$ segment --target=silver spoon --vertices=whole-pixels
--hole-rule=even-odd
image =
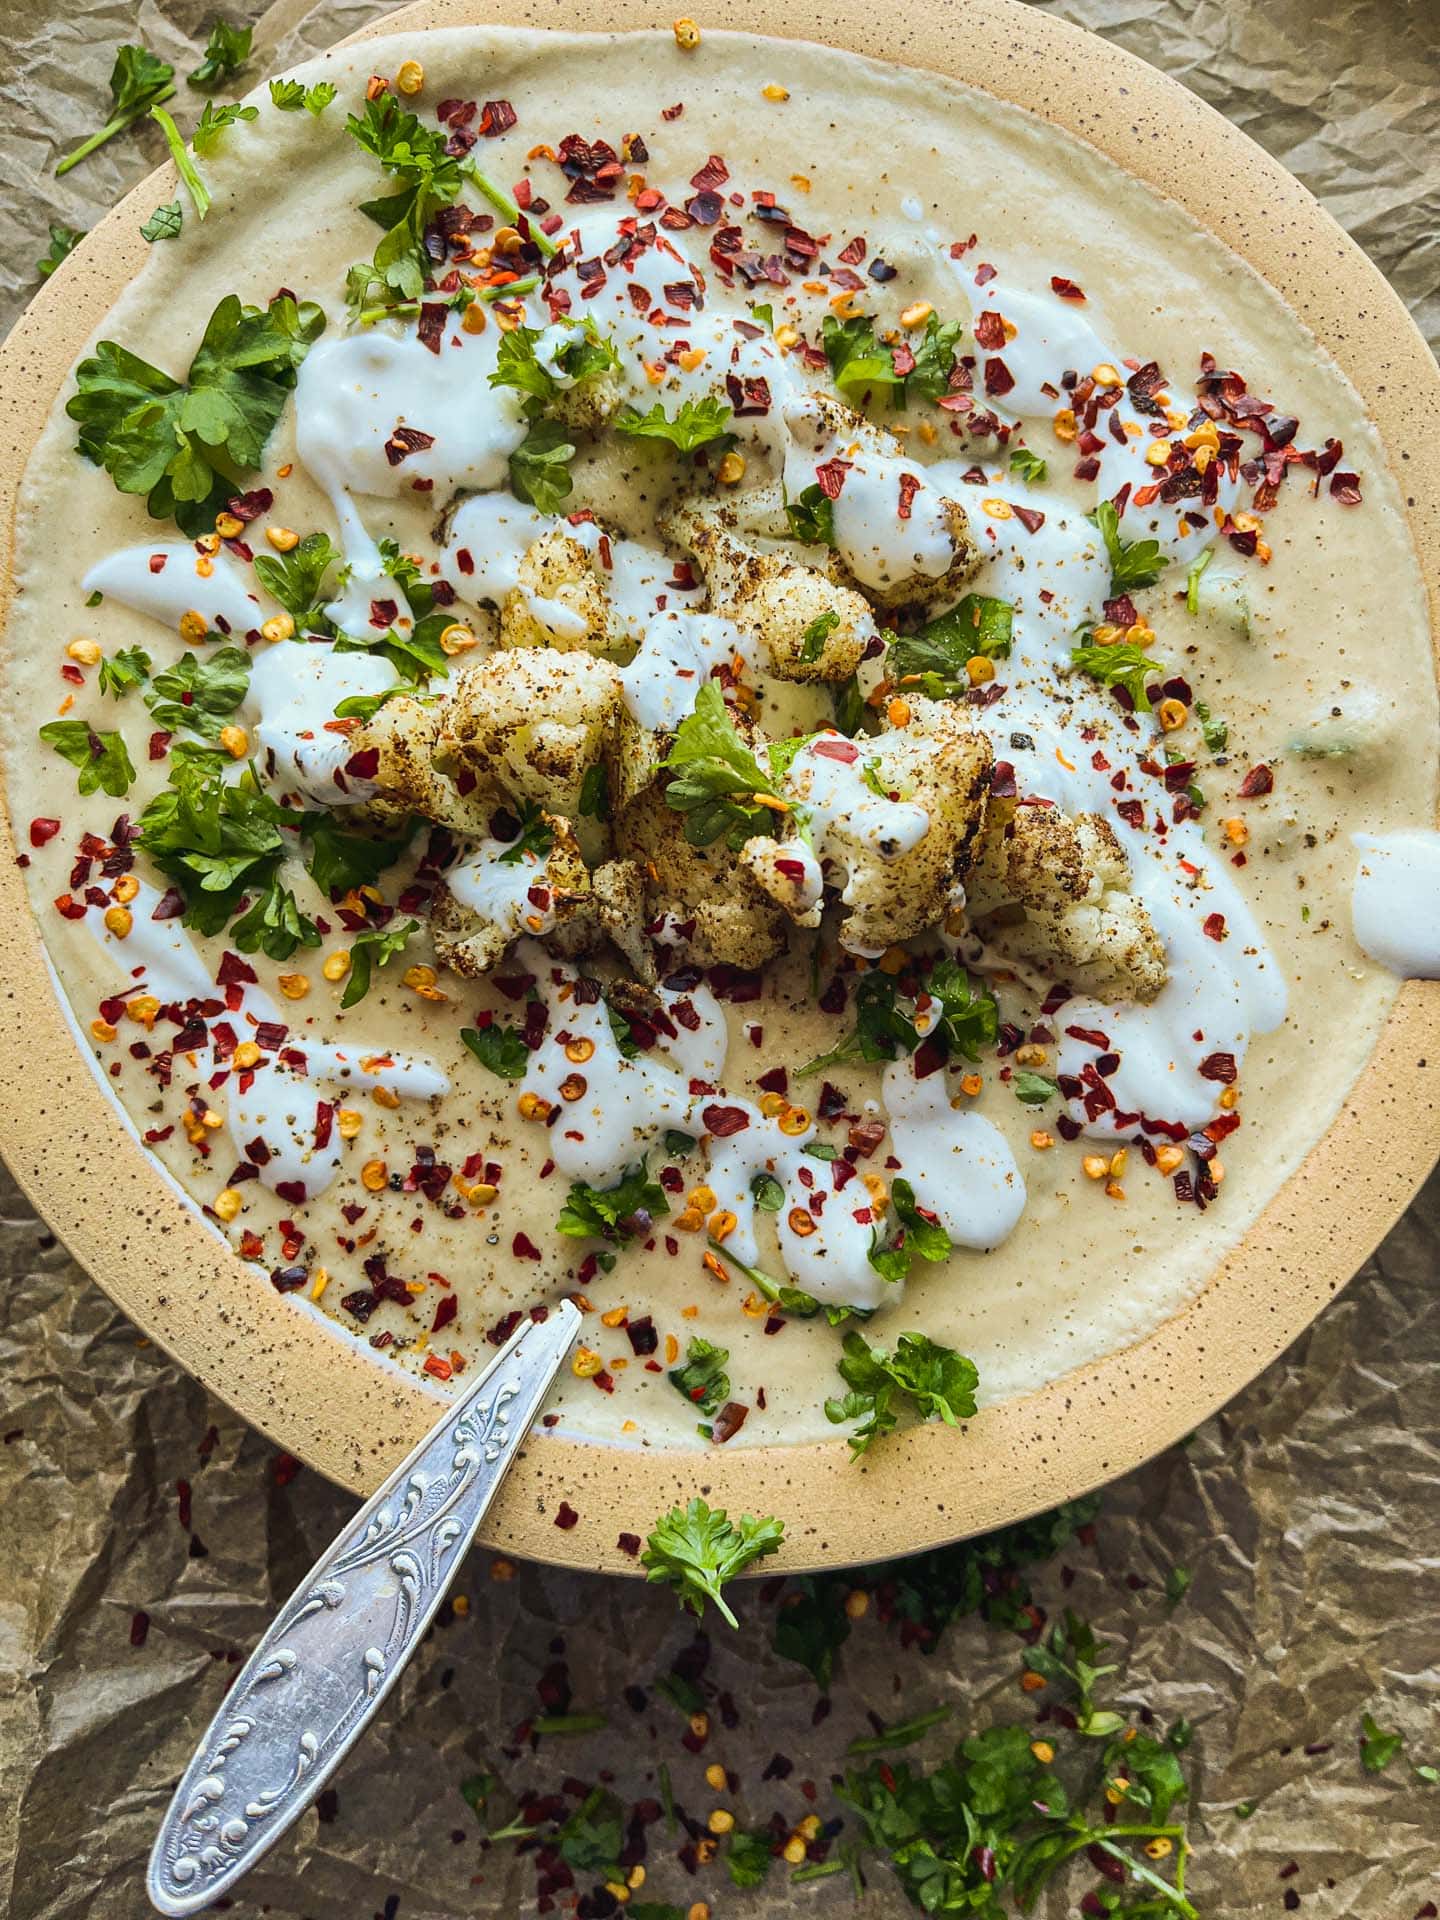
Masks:
[[[542,1322],[524,1321],[488,1366],[341,1532],[283,1607],[231,1687],[182,1778],[153,1845],[146,1888],[154,1907],[165,1916],[190,1916],[229,1892],[315,1798],[382,1705],[444,1597],[506,1472],[574,1339],[581,1314],[564,1301]]]

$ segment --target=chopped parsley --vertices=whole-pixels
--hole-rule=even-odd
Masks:
[[[1155,585],[1169,560],[1154,539],[1146,538],[1128,543],[1120,533],[1119,515],[1113,501],[1102,501],[1090,517],[1103,538],[1111,568],[1111,595],[1118,596]]]
[[[509,457],[509,474],[512,490],[519,499],[533,505],[543,513],[558,513],[574,487],[568,464],[577,450],[570,431],[558,421],[538,420],[532,424],[525,439]]]
[[[699,1337],[692,1337],[688,1343],[684,1365],[669,1370],[667,1377],[677,1391],[703,1414],[714,1415],[730,1397],[730,1380],[725,1370],[729,1359],[729,1351]]]
[[[78,769],[77,791],[84,796],[100,790],[113,798],[126,794],[136,775],[123,737],[116,731],[98,731],[82,720],[58,720],[41,725],[39,738]]]
[[[817,616],[804,630],[799,658],[803,663],[813,663],[821,658],[828,635],[840,625],[840,615],[831,608]]]
[[[658,402],[644,415],[633,406],[623,407],[611,422],[617,431],[631,437],[664,439],[682,453],[693,452],[701,446],[729,438],[730,407],[713,396],[706,396],[698,401],[688,399],[682,402],[673,419],[666,414],[663,404]]]
[[[150,243],[179,237],[183,226],[183,207],[178,198],[157,208],[140,227],[141,236]]]
[[[750,1192],[758,1211],[777,1213],[784,1204],[785,1194],[784,1187],[772,1174],[762,1171],[755,1174],[750,1184]]]
[[[272,103],[279,111],[290,112],[304,109],[317,119],[336,98],[337,88],[331,83],[325,80],[308,87],[297,79],[283,78],[269,81],[269,92]]]
[[[1196,701],[1195,711],[1206,746],[1212,754],[1218,755],[1224,751],[1228,743],[1228,723],[1222,718],[1215,717],[1205,702]]]
[[[324,531],[305,535],[287,554],[257,554],[253,563],[256,576],[265,588],[295,620],[298,631],[330,632],[331,625],[324,615],[321,603],[326,597],[326,581],[331,568],[342,562],[342,556]]]
[[[835,542],[833,502],[815,482],[803,489],[794,501],[787,501],[785,509],[791,537],[807,545],[834,547]]]
[[[857,675],[853,674],[843,682],[832,687],[832,706],[836,728],[853,739],[866,728],[867,708]]]
[[[378,837],[346,831],[335,815],[321,810],[305,813],[300,819],[300,830],[310,844],[306,866],[317,886],[333,898],[362,887],[374,885],[381,873],[393,865],[412,838],[413,823],[397,836]]]
[[[952,1251],[952,1244],[944,1227],[919,1209],[911,1183],[898,1176],[892,1184],[890,1203],[891,1223],[884,1236],[876,1229],[868,1255],[869,1264],[887,1281],[897,1283],[905,1281],[916,1256],[929,1263],[941,1263],[948,1259]]]
[[[603,821],[610,817],[611,808],[606,770],[603,762],[597,762],[587,768],[582,780],[578,803],[578,811],[581,817],[588,817]]]
[[[949,698],[968,689],[967,663],[974,657],[1000,658],[1008,655],[1012,646],[1014,608],[1010,602],[970,592],[956,606],[911,636],[889,634],[886,658],[887,671],[905,685],[918,679],[922,691],[930,698]]]
[[[312,303],[297,304],[290,294],[278,294],[265,309],[244,306],[233,293],[216,305],[183,384],[113,341],[102,340],[77,369],[77,390],[65,410],[79,425],[79,452],[106,470],[121,493],[144,495],[152,518],[172,518],[192,538],[212,531],[216,515],[236,489],[235,474],[259,468],[268,439],[293,388],[298,367],[325,324],[323,311]]]
[[[569,388],[618,368],[618,358],[609,340],[600,333],[593,320],[569,323],[571,339],[546,359],[539,358],[536,348],[544,336],[541,331],[520,324],[500,337],[496,367],[488,377],[491,387],[512,387],[526,396],[526,413],[533,419],[552,406]]]
[[[175,92],[173,67],[145,49],[134,45],[121,45],[117,51],[109,82],[112,99],[111,113],[102,127],[56,165],[56,175],[62,176],[97,149],[145,115],[156,104],[171,97]]]
[[[1383,1730],[1368,1711],[1362,1718],[1361,1760],[1365,1771],[1374,1774],[1384,1771],[1404,1747],[1404,1737],[1400,1732]]]
[[[342,1008],[350,1008],[366,996],[371,986],[373,969],[385,967],[391,959],[402,953],[410,938],[419,931],[419,923],[412,920],[402,923],[390,922],[386,926],[366,929],[353,942],[350,949],[350,968],[341,1002]]]
[[[530,1053],[520,1032],[497,1022],[478,1029],[462,1029],[460,1037],[467,1048],[483,1066],[502,1079],[516,1081],[523,1079],[529,1067]]]
[[[47,252],[36,264],[36,270],[42,279],[47,278],[62,264],[84,236],[83,231],[58,222],[50,222],[48,227],[49,243]]]
[[[139,646],[119,650],[113,655],[102,659],[99,666],[98,683],[101,692],[119,698],[147,680],[151,664],[150,656]]]
[[[207,101],[192,139],[193,149],[198,156],[209,158],[219,149],[222,135],[235,124],[257,121],[259,115],[258,107],[237,102],[231,102],[217,107],[213,102]]]
[[[250,56],[253,31],[251,26],[234,24],[219,18],[212,27],[201,63],[188,77],[187,86],[202,92],[214,92],[243,66]]]
[[[245,698],[250,676],[250,657],[243,648],[223,646],[199,658],[187,650],[178,661],[156,673],[144,701],[157,725],[172,732],[185,728],[212,742],[218,740],[225,719]]]
[[[896,1401],[907,1402],[919,1418],[939,1418],[951,1426],[975,1414],[978,1374],[973,1362],[917,1333],[900,1334],[893,1354],[869,1346],[857,1330],[845,1335],[838,1369],[849,1390],[843,1397],[825,1401],[825,1414],[833,1424],[859,1419],[864,1423],[848,1438],[854,1457],[862,1455],[876,1439],[892,1432],[899,1422]]]
[[[387,92],[365,103],[363,115],[348,117],[347,132],[398,182],[398,190],[383,198],[363,203],[359,210],[385,231],[370,263],[370,281],[411,301],[422,293],[432,265],[424,242],[425,230],[438,212],[455,201],[464,180],[459,159],[447,153],[447,133],[424,126],[416,115],[403,108],[395,95]]]
[[[526,802],[519,808],[517,832],[511,844],[498,857],[498,864],[522,865],[530,854],[543,859],[549,854],[554,844],[554,830],[538,804]]]
[[[776,1842],[768,1827],[752,1831],[734,1829],[725,1852],[725,1865],[732,1884],[739,1889],[746,1889],[762,1884],[768,1875],[774,1861]]]
[[[856,1019],[854,1028],[838,1045],[799,1068],[795,1077],[800,1079],[854,1060],[873,1062],[888,1061],[915,1051],[924,1041],[938,1043],[947,1058],[957,1055],[977,1061],[982,1046],[993,1044],[998,1034],[998,1011],[992,996],[976,990],[965,969],[948,956],[935,963],[925,987],[932,1003],[926,1012],[934,1018],[924,1033],[916,1023],[914,999],[909,999],[909,1010],[901,1003],[907,1000],[893,977],[875,968],[860,978],[855,995]]]
[[[959,322],[942,323],[932,312],[927,319],[924,335],[903,343],[911,363],[903,373],[897,366],[897,350],[878,339],[872,318],[862,315],[843,320],[828,315],[823,322],[822,341],[838,393],[853,405],[859,406],[872,396],[884,395],[892,405],[903,407],[913,400],[935,401],[947,391],[964,328]]]
[[[621,1246],[648,1233],[654,1218],[668,1214],[669,1208],[663,1187],[650,1179],[645,1161],[630,1171],[614,1186],[603,1190],[582,1182],[573,1183],[556,1223],[558,1233],[575,1238],[601,1238]]]
[[[756,802],[756,795],[780,798],[754,754],[742,742],[716,682],[707,680],[698,692],[692,712],[680,724],[668,756],[659,764],[673,775],[664,792],[667,805],[684,815],[684,833],[691,845],[704,848],[723,836],[733,850],[774,823],[775,813]]]
[[[1207,547],[1198,554],[1187,571],[1185,595],[1186,611],[1194,617],[1199,613],[1199,594],[1202,577],[1214,558],[1215,551],[1214,547]]]
[[[1071,661],[1074,667],[1107,688],[1123,687],[1129,695],[1136,711],[1148,713],[1152,710],[1146,686],[1153,677],[1165,671],[1163,664],[1147,656],[1143,647],[1125,641],[1104,646],[1092,643],[1083,643],[1072,648]]]
[[[739,1626],[734,1614],[722,1595],[723,1585],[755,1561],[778,1550],[784,1537],[784,1523],[770,1515],[760,1519],[746,1515],[733,1525],[725,1511],[712,1509],[698,1496],[685,1508],[676,1507],[660,1518],[648,1538],[642,1560],[649,1582],[671,1585],[682,1605],[699,1616],[709,1599],[733,1629]]]
[[[1022,446],[1012,449],[1010,456],[1010,471],[1027,484],[1043,484],[1047,477],[1048,467],[1045,459],[1030,449]]]
[[[1058,1083],[1049,1076],[1027,1069],[1016,1071],[1011,1084],[1016,1097],[1022,1104],[1039,1106],[1058,1096]]]

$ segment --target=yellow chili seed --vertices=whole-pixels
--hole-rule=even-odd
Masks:
[[[101,658],[102,651],[98,643],[94,639],[78,638],[69,643],[65,650],[68,657],[79,664],[87,666],[97,665]]]
[[[796,1835],[788,1840],[782,1850],[782,1857],[786,1863],[796,1867],[805,1861],[807,1851],[805,1842]]]
[[[576,1352],[571,1363],[572,1373],[578,1378],[593,1378],[603,1370],[604,1364],[603,1359],[599,1352],[582,1346]]]
[[[1168,462],[1170,450],[1168,441],[1157,440],[1148,447],[1145,454],[1146,463],[1156,468],[1164,467]]]
[[[783,86],[775,83],[771,83],[762,88],[762,96],[766,99],[773,102],[782,102],[790,98],[789,90]]]
[[[775,330],[774,338],[776,344],[782,353],[787,352],[799,344],[801,337],[799,329],[792,324],[784,323]]]
[[[531,1091],[521,1092],[517,1102],[517,1109],[523,1119],[531,1121],[548,1119],[550,1109],[548,1103],[539,1095]]]
[[[377,1086],[371,1090],[370,1097],[375,1104],[387,1109],[398,1109],[401,1103],[401,1097],[399,1093],[389,1087]]]
[[[337,1130],[342,1138],[348,1140],[355,1138],[361,1130],[363,1123],[363,1116],[358,1110],[341,1108],[336,1115]]]
[[[1052,422],[1052,429],[1056,438],[1065,443],[1073,442],[1078,436],[1078,425],[1073,409],[1065,408],[1057,411]]]
[[[387,1164],[382,1160],[376,1159],[366,1163],[361,1172],[361,1182],[367,1191],[377,1193],[385,1188],[388,1176]]]
[[[1107,1181],[1104,1189],[1105,1195],[1113,1200],[1124,1202],[1125,1197],[1123,1186],[1117,1181],[1112,1179]]]
[[[488,323],[485,309],[480,303],[474,302],[465,309],[460,322],[461,330],[467,334],[474,336],[484,332]]]
[[[1232,1110],[1239,1104],[1240,1092],[1238,1087],[1234,1085],[1224,1088],[1219,1097],[1219,1106],[1226,1111]]]
[[[1243,846],[1249,841],[1249,825],[1241,818],[1235,817],[1227,819],[1223,822],[1223,830],[1228,841],[1238,847]]]
[[[595,1043],[586,1036],[573,1039],[567,1043],[564,1049],[567,1059],[576,1064],[585,1064],[595,1053]]]
[[[1188,709],[1180,699],[1168,697],[1160,702],[1156,712],[1161,727],[1165,732],[1173,731],[1184,725],[1188,715]]]
[[[239,1190],[228,1186],[215,1197],[213,1210],[222,1221],[229,1222],[234,1220],[242,1207],[242,1196]]]
[[[1013,508],[1010,502],[1000,497],[987,497],[981,501],[982,509],[988,517],[1001,521],[1007,521],[1013,517]]]
[[[587,1078],[577,1073],[567,1075],[560,1087],[561,1097],[568,1103],[572,1103],[584,1097],[588,1087]]]
[[[338,950],[326,957],[320,968],[325,979],[333,983],[344,979],[350,970],[351,960],[348,950]]]
[[[985,655],[975,654],[966,663],[967,677],[971,685],[980,685],[993,681],[995,677],[995,666],[993,660]]]
[[[705,350],[698,348],[687,348],[676,354],[676,362],[684,371],[691,372],[696,371],[704,362],[706,357]]]
[[[711,1910],[709,1904],[704,1901],[694,1901],[687,1910],[686,1920],[711,1920]]]
[[[1122,378],[1117,369],[1109,363],[1101,363],[1092,370],[1092,378],[1096,385],[1107,388],[1119,387],[1122,383]]]
[[[1016,1065],[1027,1068],[1041,1068],[1047,1063],[1048,1055],[1045,1046],[1033,1043],[1026,1043],[1017,1049],[1014,1057]]]
[[[264,639],[269,642],[276,643],[292,638],[296,630],[294,618],[287,612],[283,612],[263,622],[260,629]]]
[[[735,1818],[732,1812],[724,1808],[716,1808],[710,1814],[707,1821],[708,1830],[717,1836],[729,1833],[735,1827]]]
[[[142,994],[127,1002],[126,1011],[128,1017],[148,1030],[152,1029],[160,1010],[160,1001],[155,995]]]
[[[733,450],[723,456],[717,469],[717,477],[721,484],[732,486],[738,483],[746,471],[746,462],[743,455]]]
[[[773,1118],[785,1111],[789,1104],[785,1097],[777,1092],[766,1092],[761,1097],[759,1104],[760,1111],[766,1118]]]
[[[97,1041],[104,1043],[113,1042],[117,1037],[117,1030],[115,1026],[102,1018],[98,1017],[90,1022],[90,1032]]]
[[[808,1237],[816,1231],[816,1222],[805,1207],[796,1206],[790,1210],[787,1219],[791,1230],[799,1237]]]
[[[866,1190],[874,1209],[883,1211],[889,1204],[889,1191],[883,1178],[878,1174],[866,1172],[862,1176],[862,1183]]]
[[[925,324],[934,311],[932,304],[925,300],[917,300],[909,305],[901,312],[899,319],[901,327],[907,330],[912,330]]]
[[[240,760],[245,758],[249,750],[249,737],[246,729],[236,723],[223,727],[219,736],[219,743],[232,759]]]
[[[717,1196],[712,1188],[707,1185],[699,1185],[692,1190],[687,1197],[687,1206],[707,1215],[715,1209],[718,1203]]]
[[[708,1737],[709,1729],[709,1721],[708,1714],[703,1711],[697,1711],[689,1716],[688,1722],[689,1730],[696,1739],[703,1740]]]
[[[1108,1162],[1102,1154],[1086,1154],[1082,1160],[1082,1169],[1086,1177],[1096,1181],[1104,1179],[1108,1176]]]
[[[216,516],[214,524],[216,533],[226,539],[236,538],[243,533],[245,523],[237,516],[227,511],[223,511]]]
[[[704,1215],[696,1209],[686,1206],[674,1219],[674,1225],[678,1231],[689,1233],[698,1233],[704,1224]]]
[[[262,1051],[258,1044],[250,1039],[237,1044],[232,1056],[232,1063],[238,1070],[246,1070],[252,1068],[259,1063],[262,1057]]]
[[[133,874],[124,874],[117,879],[112,889],[112,898],[122,904],[127,904],[135,898],[139,891],[139,879]]]
[[[103,918],[106,929],[118,939],[125,939],[131,931],[133,924],[133,917],[129,910],[122,906],[112,906],[106,910]]]
[[[265,536],[270,545],[278,552],[286,553],[292,551],[298,544],[300,536],[294,529],[278,526],[268,526],[265,531]]]
[[[1226,1170],[1219,1157],[1215,1155],[1206,1165],[1206,1169],[1213,1184],[1218,1187],[1224,1180],[1226,1176]]]
[[[626,1879],[626,1884],[629,1889],[636,1890],[643,1886],[646,1880],[646,1868],[638,1863],[630,1869]]]
[[[844,1611],[848,1619],[856,1620],[865,1616],[868,1612],[870,1604],[870,1596],[864,1589],[854,1588],[847,1593],[844,1603]]]
[[[401,94],[412,96],[420,92],[424,83],[424,69],[420,62],[414,59],[405,59],[396,71],[395,82],[396,88]]]
[[[623,1325],[627,1317],[628,1311],[627,1306],[619,1306],[604,1313],[600,1316],[602,1325],[611,1328]]]
[[[715,1791],[725,1790],[728,1784],[725,1768],[718,1763],[712,1763],[705,1769],[705,1781]]]
[[[1185,1157],[1184,1150],[1177,1145],[1166,1145],[1156,1148],[1156,1166],[1158,1171],[1167,1177],[1176,1171],[1183,1165]]]
[[[907,726],[912,716],[911,706],[905,699],[897,696],[889,701],[887,707],[887,719],[892,727],[903,728]]]
[[[971,1097],[978,1096],[983,1089],[983,1077],[977,1073],[970,1073],[962,1076],[960,1083],[962,1092]]]
[[[778,1117],[778,1125],[781,1132],[789,1137],[797,1136],[807,1130],[811,1123],[811,1119],[807,1110],[793,1106]]]
[[[446,626],[439,635],[439,642],[442,652],[451,657],[474,648],[478,643],[476,634],[466,625],[456,622]]]
[[[308,976],[302,973],[283,973],[278,978],[278,984],[283,996],[291,1000],[298,1000],[303,998],[311,991],[311,982]]]
[[[1038,1151],[1048,1150],[1054,1146],[1054,1137],[1047,1130],[1037,1129],[1032,1131],[1029,1137],[1031,1147]]]
[[[1036,1740],[1031,1743],[1030,1750],[1035,1759],[1042,1764],[1047,1765],[1053,1762],[1055,1750],[1049,1742],[1044,1740]]]
[[[1147,1856],[1153,1860],[1159,1860],[1168,1857],[1173,1849],[1173,1843],[1170,1838],[1162,1835],[1155,1837],[1146,1843],[1144,1850]]]
[[[683,52],[692,52],[700,46],[702,37],[700,28],[691,17],[680,17],[673,22],[673,33],[677,45]]]
[[[728,1210],[717,1210],[708,1222],[708,1231],[711,1239],[720,1244],[733,1233],[738,1225],[737,1215]]]
[[[1120,1147],[1110,1158],[1108,1165],[1108,1171],[1112,1178],[1118,1179],[1122,1177],[1126,1169],[1128,1150]]]
[[[768,1316],[771,1304],[761,1295],[752,1290],[741,1303],[741,1309],[744,1316],[754,1319],[762,1319]]]
[[[433,988],[436,981],[435,970],[429,966],[416,964],[406,969],[401,977],[404,984],[413,990]]]

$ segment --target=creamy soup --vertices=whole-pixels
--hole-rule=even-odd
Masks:
[[[309,1302],[388,1363],[454,1381],[524,1313],[568,1294],[588,1313],[548,1420],[607,1443],[743,1446],[824,1436],[845,1333],[885,1348],[912,1330],[975,1361],[982,1404],[1012,1398],[1136,1340],[1182,1306],[1336,1115],[1405,975],[1440,971],[1434,692],[1422,589],[1390,472],[1352,389],[1274,294],[1177,211],[1068,137],[960,87],[817,50],[728,37],[723,91],[662,36],[595,40],[469,32],[376,41],[300,71],[339,90],[287,108],[266,91],[202,162],[215,206],[154,253],[97,333],[190,392],[93,345],[34,454],[24,490],[5,717],[10,802],[35,910],[82,1040],[140,1138],[275,1293]]]

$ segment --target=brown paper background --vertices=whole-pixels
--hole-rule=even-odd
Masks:
[[[1192,1440],[1107,1491],[1095,1548],[1067,1551],[1068,1599],[1114,1639],[1126,1668],[1122,1698],[1193,1720],[1195,1900],[1210,1920],[1280,1915],[1290,1891],[1310,1920],[1416,1920],[1440,1881],[1440,1788],[1421,1786],[1401,1761],[1377,1779],[1361,1771],[1355,1735],[1364,1709],[1405,1732],[1415,1759],[1440,1760],[1440,1439],[1439,1178],[1335,1305],[1277,1364]],[[139,1920],[144,1859],[160,1812],[233,1667],[352,1504],[280,1456],[134,1333],[48,1233],[0,1169],[0,1909],[13,1920]],[[716,1758],[739,1777],[729,1803],[749,1825],[810,1810],[796,1783],[827,1781],[871,1707],[889,1722],[949,1700],[953,1734],[1015,1707],[1015,1641],[972,1622],[953,1628],[936,1658],[908,1652],[871,1616],[842,1652],[830,1717],[815,1728],[810,1677],[769,1653],[770,1609],[747,1588],[738,1638],[719,1627],[710,1675],[733,1694],[740,1720],[696,1759],[678,1747],[679,1717],[658,1697],[636,1715],[622,1690],[654,1681],[690,1635],[665,1594],[530,1566],[498,1585],[478,1553],[456,1583],[471,1609],[433,1630],[378,1723],[341,1774],[325,1821],[312,1812],[248,1882],[235,1911],[287,1920],[499,1920],[533,1911],[533,1870],[506,1847],[486,1856],[457,1782],[483,1766],[538,1791],[610,1768],[626,1803],[654,1791],[655,1766],[668,1762],[679,1802],[702,1815],[716,1802],[701,1773]],[[1095,30],[1185,82],[1276,155],[1313,189],[1389,276],[1433,344],[1440,338],[1440,7],[1435,0],[1057,0],[1047,10]],[[203,0],[4,0],[0,5],[0,311],[8,324],[32,291],[48,218],[86,227],[162,156],[156,129],[124,135],[58,183],[52,162],[96,123],[115,44],[140,40],[188,71],[213,11]],[[855,1911],[847,1879],[791,1889],[778,1865],[762,1891],[740,1894],[715,1869],[691,1881],[655,1829],[645,1899],[711,1902],[717,1920]],[[319,48],[386,10],[374,0],[281,0],[265,15],[247,84],[269,64]],[[511,1732],[536,1709],[535,1683],[563,1640],[578,1706],[609,1711],[609,1731],[516,1752]],[[873,1920],[911,1911],[881,1870],[858,1911]],[[1168,1614],[1159,1589],[1176,1563],[1194,1571],[1190,1597]],[[777,1749],[797,1761],[789,1782],[762,1783],[761,1769]],[[1059,1564],[1035,1580],[1040,1604],[1061,1603]],[[228,0],[230,18],[255,18],[255,0]],[[1428,1156],[1434,1143],[1397,1141],[1393,1151]],[[131,1646],[135,1614],[149,1615],[144,1645]],[[1073,1909],[1052,1895],[1049,1920]]]

